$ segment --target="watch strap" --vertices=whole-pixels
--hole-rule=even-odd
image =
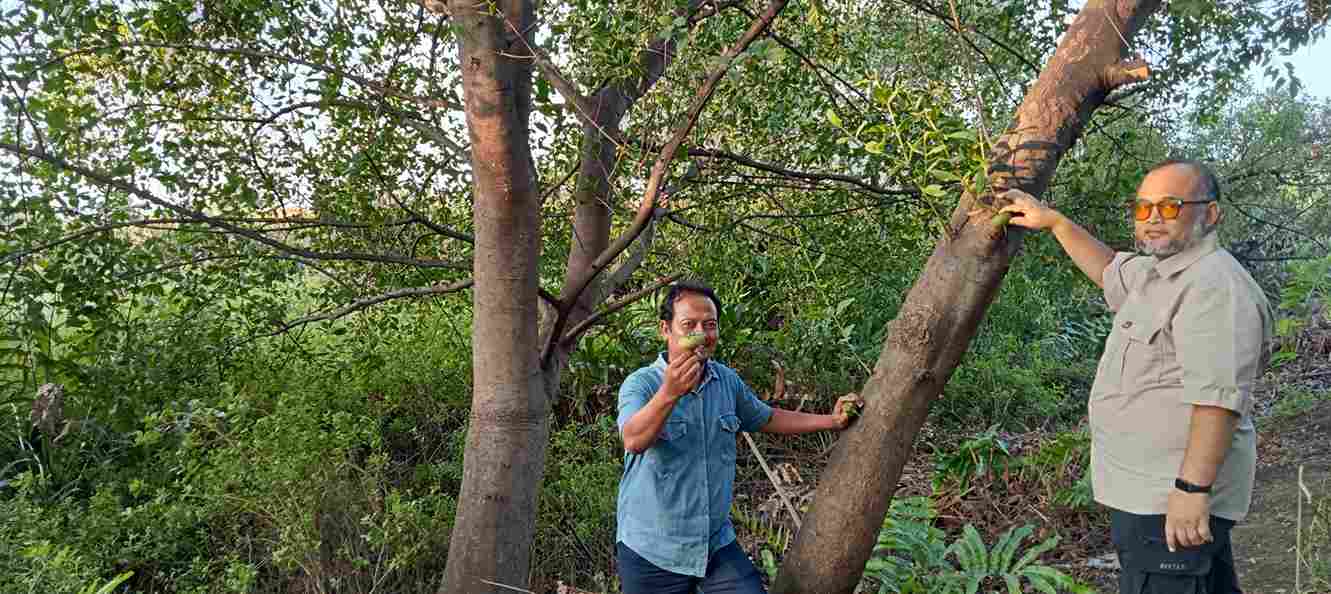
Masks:
[[[1176,478],[1174,485],[1176,489],[1189,493],[1211,493],[1212,489],[1211,485],[1202,486],[1191,483],[1181,478]]]

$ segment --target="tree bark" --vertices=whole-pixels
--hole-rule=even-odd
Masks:
[[[549,427],[549,404],[540,381],[537,316],[540,219],[539,197],[528,137],[528,122],[531,109],[531,61],[523,58],[534,28],[531,0],[502,0],[492,6],[466,1],[453,2],[450,13],[459,30],[465,109],[471,144],[475,225],[473,355],[474,390],[465,450],[462,484],[442,591],[452,594],[512,592],[496,584],[525,588],[528,584],[531,544],[534,535],[538,490],[543,474]]]
[[[561,295],[561,311],[549,317],[541,332],[542,343],[552,345],[551,359],[544,362],[544,381],[551,400],[558,398],[559,379],[576,346],[576,340],[566,342],[549,334],[560,328],[574,327],[591,316],[598,305],[617,289],[619,280],[603,279],[593,287],[576,295],[566,294],[578,279],[588,274],[597,258],[609,247],[613,204],[612,183],[619,160],[619,150],[613,138],[619,136],[621,121],[642,96],[661,78],[674,56],[675,42],[672,38],[658,38],[640,52],[638,61],[643,74],[637,81],[618,81],[602,88],[586,104],[592,111],[585,115],[581,152],[574,193],[575,209],[572,226],[573,234],[564,283],[565,294]],[[694,0],[682,16],[691,19],[700,2]],[[645,234],[639,241],[650,241],[650,236]],[[625,270],[624,280],[634,271]],[[555,324],[559,317],[563,317],[562,324]]]
[[[852,593],[869,559],[901,473],[933,400],[938,398],[976,332],[1020,244],[1022,233],[1016,228],[995,230],[991,223],[993,196],[965,193],[952,216],[948,236],[941,238],[895,320],[889,324],[882,353],[861,394],[868,401],[861,420],[841,437],[818,484],[814,504],[784,562],[773,593]],[[1029,90],[1008,131],[994,144],[990,177],[995,188],[1020,188],[1038,197],[1045,191],[1060,159],[1080,135],[1094,111],[1113,87],[1146,78],[1144,64],[1125,61],[1125,44],[1159,6],[1158,0],[1091,0],[1070,27],[1036,83]],[[976,207],[986,212],[968,215]]]
[[[575,220],[575,244],[567,265],[568,278],[549,327],[542,328],[538,318],[540,230],[540,202],[527,132],[531,103],[531,67],[539,59],[532,49],[533,10],[530,0],[506,0],[495,5],[476,5],[460,0],[451,7],[451,17],[459,29],[461,66],[475,190],[474,322],[473,329],[474,394],[466,444],[462,484],[442,593],[508,592],[528,587],[531,546],[548,437],[550,402],[577,337],[565,341],[563,331],[588,318],[612,288],[592,284],[598,274],[636,240],[650,224],[651,206],[669,163],[735,58],[768,28],[787,0],[771,0],[764,12],[724,54],[725,66],[712,71],[697,93],[685,123],[676,128],[654,165],[632,231],[610,243],[609,176],[617,157],[603,130],[616,130],[624,114],[663,74],[673,48],[672,40],[658,40],[643,53],[643,75],[633,87],[612,87],[602,93],[581,161]],[[689,3],[690,14],[700,4]]]

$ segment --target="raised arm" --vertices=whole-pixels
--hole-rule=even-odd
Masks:
[[[1103,272],[1113,259],[1115,252],[1084,229],[1065,216],[1023,191],[1013,189],[1002,195],[1013,202],[999,211],[1013,214],[1009,224],[1036,230],[1050,230],[1065,251],[1082,272],[1099,287],[1104,288]]]
[[[662,384],[645,404],[633,413],[623,425],[621,431],[621,436],[625,449],[632,453],[637,454],[644,452],[655,442],[676,403],[697,384],[702,372],[702,363],[695,353],[690,352],[686,356],[677,358],[668,365]]]

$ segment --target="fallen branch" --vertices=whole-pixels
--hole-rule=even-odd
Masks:
[[[743,432],[743,436],[767,476],[774,487],[778,496],[791,517],[795,525],[797,530],[801,528],[801,520],[796,510],[783,489],[778,478],[768,465],[756,444],[748,432]]]

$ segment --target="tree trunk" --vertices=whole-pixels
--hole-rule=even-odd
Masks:
[[[890,323],[881,356],[861,393],[867,402],[863,417],[840,439],[819,482],[813,506],[783,564],[773,593],[851,593],[857,584],[872,551],[898,481],[933,400],[938,398],[974,335],[1020,244],[1022,234],[1015,228],[997,232],[989,222],[993,212],[968,216],[972,208],[992,206],[992,194],[976,197],[967,192],[953,214],[947,237],[941,237],[920,278],[909,292],[897,318]],[[1112,88],[1146,78],[1146,67],[1138,62],[1124,62],[1125,44],[1159,5],[1159,1],[1091,0],[1066,33],[1049,63],[1024,99],[1010,129],[994,144],[990,177],[995,188],[1020,188],[1038,197],[1046,189],[1060,159],[1080,135],[1094,111]]]
[[[503,0],[494,5],[454,2],[451,15],[459,30],[466,118],[470,134],[475,193],[473,214],[475,227],[473,355],[474,391],[464,458],[463,478],[442,591],[452,594],[512,592],[493,583],[525,588],[528,583],[531,547],[549,429],[547,400],[539,374],[537,311],[540,238],[540,207],[528,136],[528,121],[531,108],[531,61],[520,58],[527,50],[517,30],[529,36],[534,28],[530,0]]]

